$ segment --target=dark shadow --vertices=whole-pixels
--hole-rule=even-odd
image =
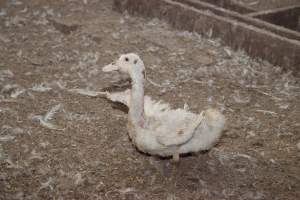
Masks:
[[[129,109],[127,106],[121,103],[117,102],[112,102],[108,100],[108,101],[111,105],[113,109],[121,110],[122,112],[127,113],[128,113]]]

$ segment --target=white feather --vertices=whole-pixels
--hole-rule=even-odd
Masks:
[[[61,106],[61,104],[59,104],[54,106],[45,114],[44,119],[44,121],[48,121],[54,118],[52,117],[60,110]]]
[[[14,99],[18,97],[20,95],[26,91],[27,90],[23,89],[17,88],[12,94],[11,92],[11,96],[10,94],[11,98],[15,98]]]
[[[32,91],[39,92],[44,92],[49,91],[53,88],[48,87],[43,84],[38,84],[40,85],[34,85],[31,89]]]
[[[3,135],[5,136],[0,136],[0,142],[7,142],[15,139],[15,136],[7,135]]]
[[[39,115],[30,116],[31,119],[39,121],[41,125],[45,128],[53,130],[65,130],[61,128],[60,128],[56,125],[50,122],[49,121],[53,119],[54,115],[61,109],[62,106],[63,105],[59,104],[54,106],[44,115],[45,116]]]
[[[103,92],[92,91],[87,89],[69,89],[68,91],[72,93],[75,93],[87,96],[95,97],[107,94]]]

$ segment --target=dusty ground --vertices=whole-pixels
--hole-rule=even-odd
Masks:
[[[31,0],[24,1],[12,0],[1,0],[0,5],[0,169],[0,199],[124,199],[211,200],[226,199],[235,200],[286,199],[293,200],[300,199],[300,146],[299,130],[300,126],[300,80],[286,72],[265,62],[252,60],[240,52],[233,52],[216,41],[202,38],[197,35],[174,30],[161,21],[134,18],[111,11],[111,0],[61,1]],[[139,53],[146,64],[148,77],[155,83],[147,83],[147,93],[155,98],[169,102],[174,107],[182,107],[186,102],[194,112],[198,112],[210,106],[219,107],[227,117],[227,129],[218,145],[210,151],[184,157],[178,166],[172,164],[169,160],[150,157],[138,152],[129,141],[126,130],[126,113],[104,99],[88,97],[68,92],[71,88],[86,88],[99,91],[103,88],[110,86],[115,78],[101,72],[101,67],[115,59],[121,53],[133,51]],[[52,110],[53,116],[48,115],[48,121],[41,117]]]

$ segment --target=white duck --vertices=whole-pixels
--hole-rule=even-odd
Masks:
[[[186,108],[172,110],[169,105],[164,103],[154,101],[148,96],[144,96],[145,67],[143,62],[138,55],[131,53],[129,54],[121,55],[117,61],[108,65],[103,68],[103,72],[119,71],[123,73],[128,73],[132,80],[132,86],[131,90],[111,94],[106,91],[106,97],[113,101],[121,102],[129,107],[128,126],[127,126],[130,138],[140,151],[153,155],[166,156],[173,156],[174,161],[178,161],[180,154],[210,149],[219,139],[225,123],[225,118],[220,112],[214,109],[209,109],[199,114],[190,113]]]

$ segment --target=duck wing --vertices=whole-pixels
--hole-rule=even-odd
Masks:
[[[191,116],[185,116],[181,121],[177,120],[173,120],[173,129],[171,126],[169,131],[165,129],[161,131],[164,131],[160,133],[159,133],[157,137],[157,141],[161,144],[167,146],[180,145],[185,143],[190,140],[193,136],[195,132],[195,130],[201,123],[203,119],[203,113],[202,111],[199,115],[195,115],[191,113],[186,113],[185,115],[193,115]],[[187,112],[184,110],[180,110],[180,112]],[[170,112],[173,116],[175,113]],[[178,124],[175,126],[174,128],[174,124]],[[182,113],[183,115],[184,116],[184,113]]]

